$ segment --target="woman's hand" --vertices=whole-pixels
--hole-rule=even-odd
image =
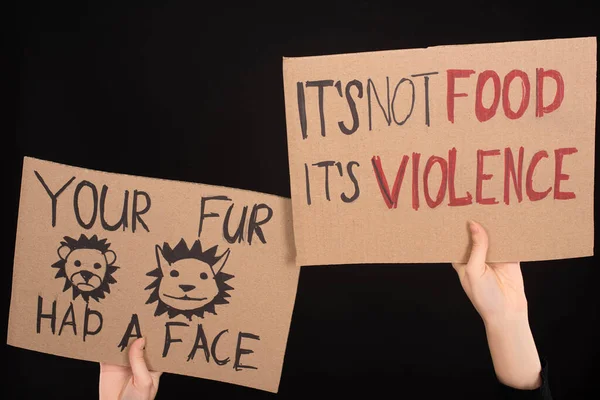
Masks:
[[[501,320],[527,319],[527,302],[524,290],[523,279],[519,262],[490,264],[486,263],[488,244],[488,236],[483,227],[475,222],[469,222],[472,243],[470,257],[467,264],[452,264],[459,276],[463,289],[486,324]]]
[[[486,263],[488,244],[488,236],[484,228],[476,222],[470,222],[469,227],[472,246],[469,261],[465,264],[453,264],[465,292],[484,322],[490,350],[496,374],[501,383],[519,389],[535,389],[541,385],[541,364],[528,322],[527,302],[524,289],[524,284],[519,262],[490,264]]]
[[[129,357],[130,367],[100,363],[100,371],[99,396],[100,400],[153,400],[157,393],[161,373],[148,371],[144,357],[145,338],[139,338],[132,343],[129,350]]]

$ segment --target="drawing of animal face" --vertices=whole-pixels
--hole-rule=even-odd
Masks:
[[[159,289],[159,295],[161,300],[168,306],[181,310],[192,310],[202,307],[213,300],[219,292],[212,269],[206,262],[194,259],[186,259],[178,261],[170,265],[163,258],[160,265],[163,273],[163,277]]]
[[[86,302],[91,298],[97,301],[105,297],[105,293],[110,293],[110,284],[117,283],[112,274],[119,268],[114,265],[117,256],[113,251],[109,250],[110,244],[106,243],[106,239],[99,240],[96,235],[89,238],[82,234],[77,240],[66,236],[57,251],[60,259],[51,266],[59,270],[54,278],[65,278],[64,292],[72,288],[74,299],[81,295]]]
[[[101,251],[94,249],[77,249],[70,252],[65,259],[65,269],[67,277],[75,287],[84,292],[88,292],[93,290],[99,288],[104,280],[108,262],[105,255]]]
[[[230,303],[226,298],[231,296],[226,291],[234,289],[225,282],[235,276],[222,272],[230,253],[229,248],[220,256],[216,256],[217,246],[212,247],[204,251],[201,246],[200,241],[196,240],[190,249],[183,239],[172,249],[166,242],[162,247],[157,245],[155,249],[157,268],[146,274],[155,278],[145,289],[152,291],[146,304],[156,303],[155,317],[166,313],[171,318],[181,314],[190,320],[194,315],[203,318],[205,313],[216,314],[215,306]]]

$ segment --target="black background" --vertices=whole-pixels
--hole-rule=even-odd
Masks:
[[[20,1],[12,22],[16,29],[8,38],[17,43],[16,68],[4,74],[9,88],[12,82],[18,94],[4,93],[15,108],[16,126],[5,130],[2,153],[5,168],[2,191],[5,211],[2,280],[2,322],[7,324],[22,159],[25,155],[98,170],[235,187],[285,196],[290,196],[282,74],[282,57],[424,47],[438,45],[592,36],[598,33],[597,13],[571,2],[525,4],[513,8],[502,2],[482,2],[473,7],[463,3],[310,1],[238,6],[226,2],[76,2],[67,6],[51,2]],[[178,375],[163,374],[158,398],[307,398],[386,395],[402,399],[426,399],[457,395],[464,399],[495,399],[496,383],[481,321],[463,292],[451,265],[375,265],[302,268],[279,394]],[[599,276],[595,258],[529,263],[522,266],[530,308],[530,322],[540,353],[549,360],[551,386],[556,399],[586,399],[597,385]],[[49,398],[77,399],[97,397],[98,365],[4,346],[3,366],[9,369],[4,388],[9,398]]]

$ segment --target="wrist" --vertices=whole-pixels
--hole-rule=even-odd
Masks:
[[[500,382],[507,386],[519,389],[531,390],[539,387],[541,383],[541,364],[528,320],[527,315],[519,313],[501,316],[503,317],[499,318],[488,319],[485,323],[486,332],[495,372]]]
[[[508,312],[501,314],[499,314],[489,317],[482,318],[485,328],[487,332],[501,332],[508,333],[513,330],[516,333],[522,332],[524,329],[529,330],[529,325],[528,314],[526,310],[522,311],[516,312]]]

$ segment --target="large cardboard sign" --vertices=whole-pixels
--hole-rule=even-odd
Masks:
[[[596,89],[596,38],[568,39],[451,46],[283,59],[283,68],[292,199],[298,264],[466,262],[468,245],[467,221],[473,219],[484,225],[490,232],[489,261],[522,261],[589,256],[593,254],[593,204]]]
[[[146,337],[147,363],[150,369],[217,380],[274,392],[278,390],[299,275],[293,243],[290,200],[276,196],[220,187],[99,172],[25,157],[23,171],[7,344],[31,350],[79,359],[127,365],[127,347],[136,337]]]

